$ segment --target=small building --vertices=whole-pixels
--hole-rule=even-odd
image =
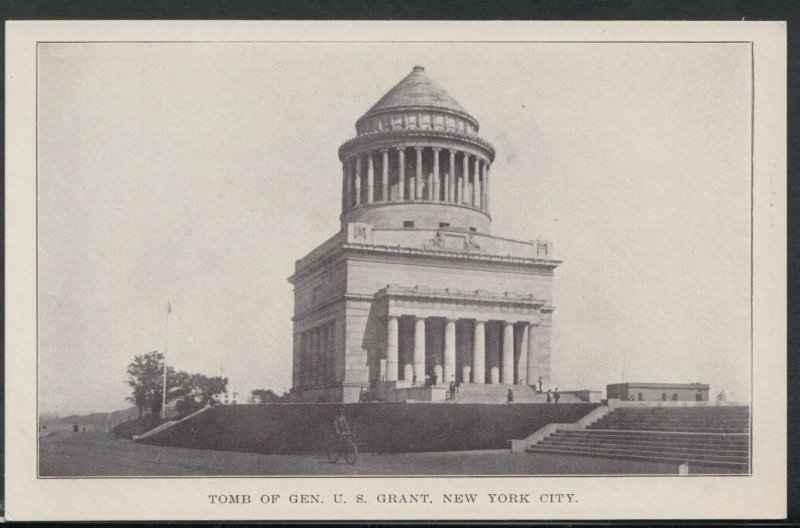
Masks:
[[[654,383],[627,382],[607,385],[607,398],[631,401],[709,401],[709,385],[700,383]]]

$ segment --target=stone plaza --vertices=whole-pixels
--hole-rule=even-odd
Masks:
[[[540,383],[546,391],[551,382],[552,280],[558,264],[551,241],[501,238],[491,234],[490,175],[496,149],[478,135],[479,123],[427,75],[423,67],[417,66],[355,122],[357,135],[339,147],[342,172],[341,229],[295,264],[295,272],[289,279],[295,289],[292,400],[310,402],[355,402],[365,389],[385,400],[442,400],[451,381],[463,386],[492,384],[524,393]]]

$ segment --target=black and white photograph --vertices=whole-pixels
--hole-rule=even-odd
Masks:
[[[757,337],[760,301],[758,274],[761,224],[773,238],[786,229],[780,211],[785,174],[756,175],[756,55],[753,38],[721,35],[717,38],[569,38],[487,39],[465,27],[450,39],[374,37],[397,27],[366,25],[363,38],[276,38],[267,30],[259,38],[76,38],[35,41],[35,251],[35,390],[35,438],[36,482],[125,482],[220,479],[203,506],[286,506],[367,503],[391,508],[516,503],[565,508],[588,500],[552,478],[614,479],[612,485],[706,483],[747,487],[758,475],[759,414],[757,359],[786,352],[764,349]],[[474,491],[432,494],[412,484],[384,493],[349,495],[327,481],[377,478],[447,478],[455,485],[475,479]],[[331,493],[276,492],[247,494],[224,482],[237,477],[254,486],[273,478],[331,484]],[[485,476],[518,482],[517,491],[482,495]]]

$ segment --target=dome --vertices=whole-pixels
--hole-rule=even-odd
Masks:
[[[429,78],[423,66],[415,66],[411,72],[390,90],[376,103],[370,108],[367,114],[375,113],[386,110],[404,107],[430,107],[442,109],[448,109],[460,113],[467,114],[466,110],[448,93],[434,81]]]
[[[399,109],[433,109],[453,113],[467,118],[477,126],[477,121],[446,91],[428,76],[423,66],[414,66],[411,72],[392,88],[371,107],[359,120],[360,121],[370,116],[393,111]]]

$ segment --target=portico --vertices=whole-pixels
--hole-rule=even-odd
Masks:
[[[378,292],[374,301],[385,314],[384,356],[382,381],[391,382],[404,381],[406,385],[423,384],[426,376],[433,377],[434,372],[439,383],[448,384],[452,381],[480,384],[492,383],[519,384],[536,375],[537,350],[535,337],[542,310],[548,311],[544,301],[535,299],[532,295],[492,294],[487,291],[461,292],[389,285]],[[412,347],[404,346],[400,343],[412,343]]]

